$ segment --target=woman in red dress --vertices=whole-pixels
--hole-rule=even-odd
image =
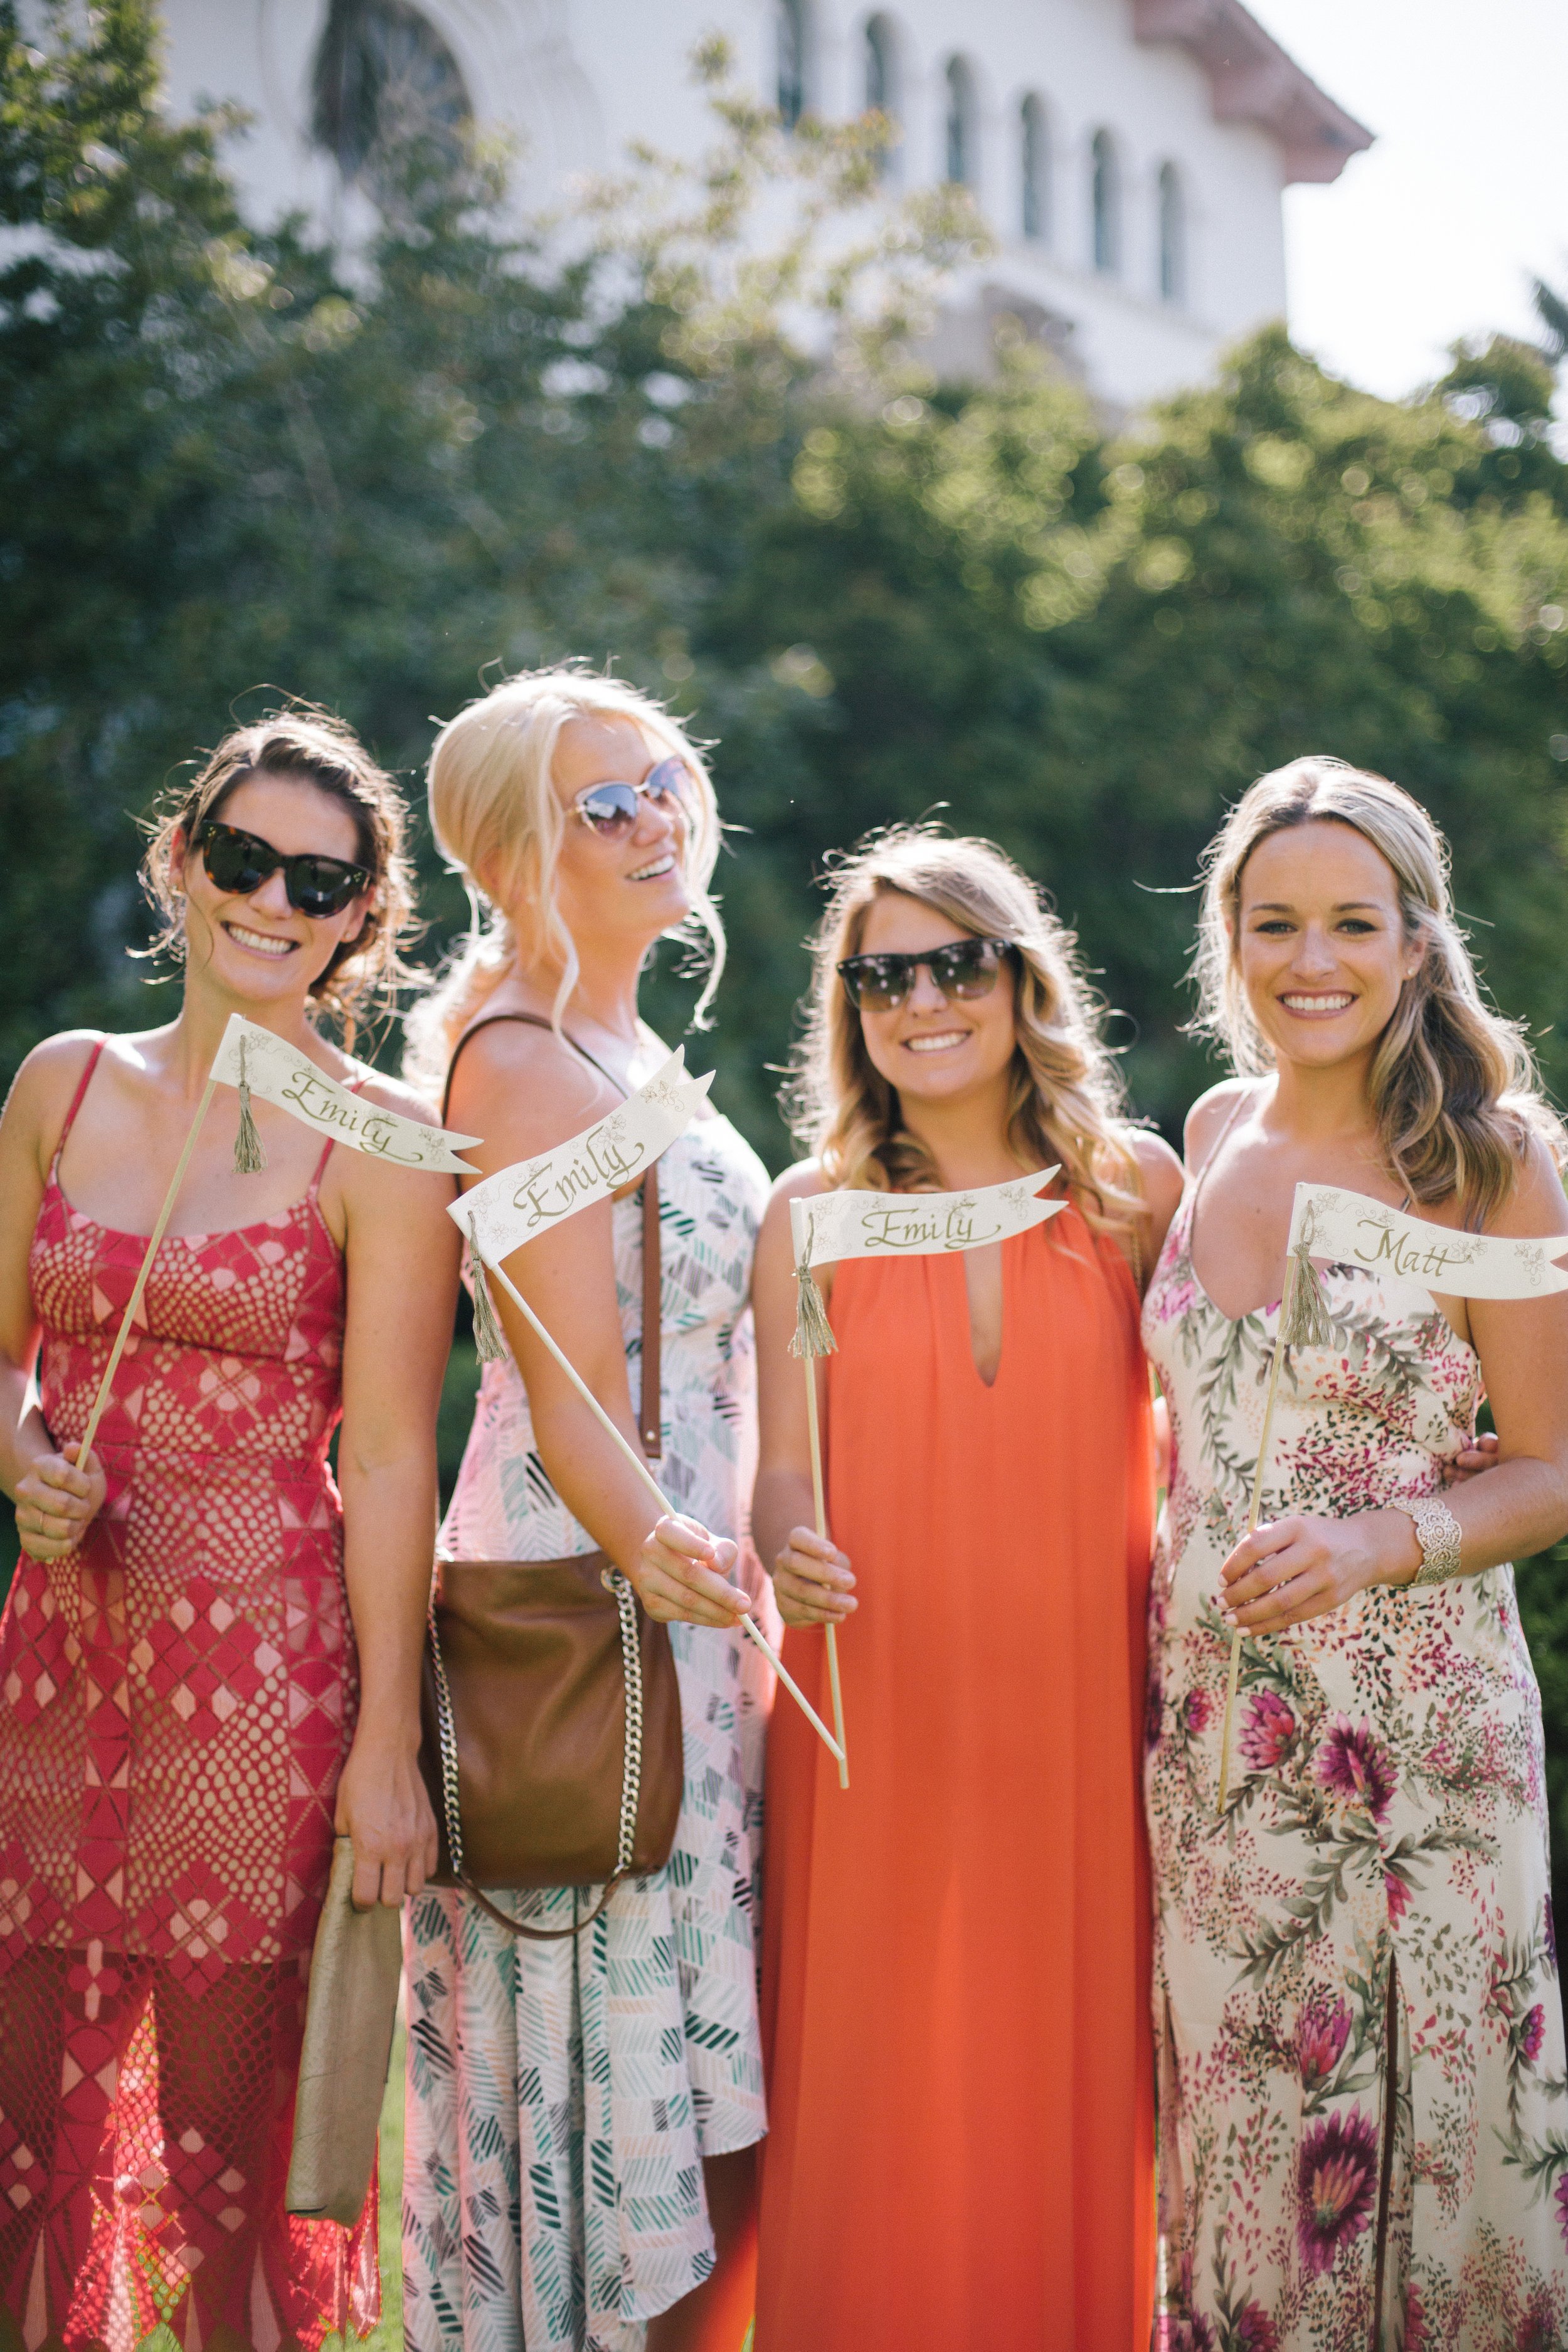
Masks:
[[[271,1105],[255,1104],[266,1169],[234,1173],[235,1097],[220,1089],[203,1127],[90,1457],[74,1459],[149,1233],[229,1014],[241,1012],[376,1102],[429,1119],[427,1108],[331,1045],[308,1017],[312,1002],[345,1020],[393,980],[409,898],[395,788],[346,730],[317,716],[279,713],[226,740],[153,844],[148,877],[185,967],[183,1011],[170,1026],[130,1036],[57,1035],[28,1056],[0,1122],[0,1470],[25,1547],[0,1630],[0,2342],[130,2352],[163,2323],[186,2352],[271,2352],[372,2327],[379,2313],[374,2197],[353,2230],[283,2211],[308,1962],[337,1830],[354,1838],[357,1900],[397,1904],[434,1866],[434,1824],[416,1771],[418,1668],[436,1504],[435,1418],[457,1285],[449,1180],[331,1149]],[[339,1491],[327,1454],[341,1416]]]

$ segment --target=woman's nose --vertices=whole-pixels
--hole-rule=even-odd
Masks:
[[[911,1009],[920,1012],[938,1011],[945,1008],[947,1000],[936,982],[928,964],[922,963],[916,967],[913,976],[910,1000]]]
[[[1338,960],[1335,950],[1325,930],[1319,925],[1310,925],[1304,932],[1293,961],[1297,969],[1303,971],[1321,972],[1331,970]]]
[[[248,895],[248,902],[258,913],[273,920],[288,920],[291,912],[284,876],[280,868],[277,868],[268,877],[259,888]]]

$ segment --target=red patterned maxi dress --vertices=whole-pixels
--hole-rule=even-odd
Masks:
[[[96,1443],[109,1484],[106,1506],[76,1554],[45,1564],[23,1556],[0,1625],[0,2352],[132,2352],[163,2324],[184,2352],[313,2352],[327,2331],[366,2332],[379,2315],[374,2195],[353,2231],[288,2217],[283,2207],[309,1955],[331,1863],[334,1790],[353,1724],[358,1685],[342,1571],[342,1507],[326,1455],[340,1406],[344,1267],[317,1203],[325,1154],[304,1200],[251,1225],[163,1242]],[[30,1288],[43,1330],[39,1379],[44,1417],[57,1444],[80,1435],[146,1244],[75,1212],[59,1188],[58,1153],[30,1247]],[[67,1134],[97,1062],[97,1047],[71,1107]]]

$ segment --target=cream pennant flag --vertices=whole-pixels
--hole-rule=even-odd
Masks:
[[[517,1248],[587,1207],[629,1187],[687,1127],[705,1098],[713,1073],[693,1079],[684,1070],[684,1048],[679,1048],[653,1076],[603,1118],[537,1159],[515,1163],[463,1193],[448,1211],[487,1263],[498,1265]]]
[[[1524,1298],[1568,1289],[1568,1272],[1551,1261],[1568,1253],[1568,1233],[1531,1238],[1470,1234],[1417,1218],[1364,1195],[1321,1184],[1300,1183],[1296,1187],[1289,1245],[1293,1255],[1366,1267],[1437,1293],[1482,1299]]]
[[[1008,1238],[1048,1220],[1068,1205],[1064,1199],[1039,1200],[1038,1190],[1060,1171],[1053,1167],[993,1186],[949,1192],[893,1193],[869,1191],[840,1190],[791,1202],[791,1223],[797,1268],[850,1258],[947,1254]]]
[[[212,1078],[240,1090],[241,1130],[236,1162],[241,1172],[255,1172],[263,1163],[249,1111],[250,1097],[258,1096],[317,1131],[349,1149],[405,1167],[471,1174],[476,1171],[456,1153],[481,1140],[415,1120],[366,1101],[327,1076],[298,1047],[237,1013],[229,1021],[212,1067]]]

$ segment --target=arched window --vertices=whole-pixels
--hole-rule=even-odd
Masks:
[[[1158,180],[1159,290],[1163,301],[1180,305],[1186,297],[1186,227],[1184,197],[1181,177],[1174,164],[1168,162],[1162,166]]]
[[[978,113],[974,75],[966,59],[956,56],[949,59],[945,73],[946,102],[945,136],[945,177],[952,183],[973,188],[978,182]]]
[[[334,157],[346,181],[363,179],[373,187],[388,171],[395,177],[395,155],[425,142],[455,161],[472,110],[458,63],[434,26],[406,0],[331,0],[315,63],[312,129],[316,142]]]
[[[1113,139],[1103,128],[1094,134],[1091,151],[1092,256],[1095,270],[1106,274],[1117,274],[1121,266],[1121,192],[1119,165]]]
[[[1036,93],[1025,97],[1020,110],[1020,229],[1025,239],[1046,241],[1050,236],[1050,161],[1048,123],[1044,103]]]
[[[777,108],[784,127],[794,129],[805,109],[807,101],[807,33],[805,0],[775,0],[777,87]]]
[[[880,158],[880,171],[889,177],[897,170],[897,127],[900,113],[900,96],[896,29],[886,16],[876,15],[868,21],[864,35],[865,102],[867,110],[882,113],[895,128],[892,142]]]

